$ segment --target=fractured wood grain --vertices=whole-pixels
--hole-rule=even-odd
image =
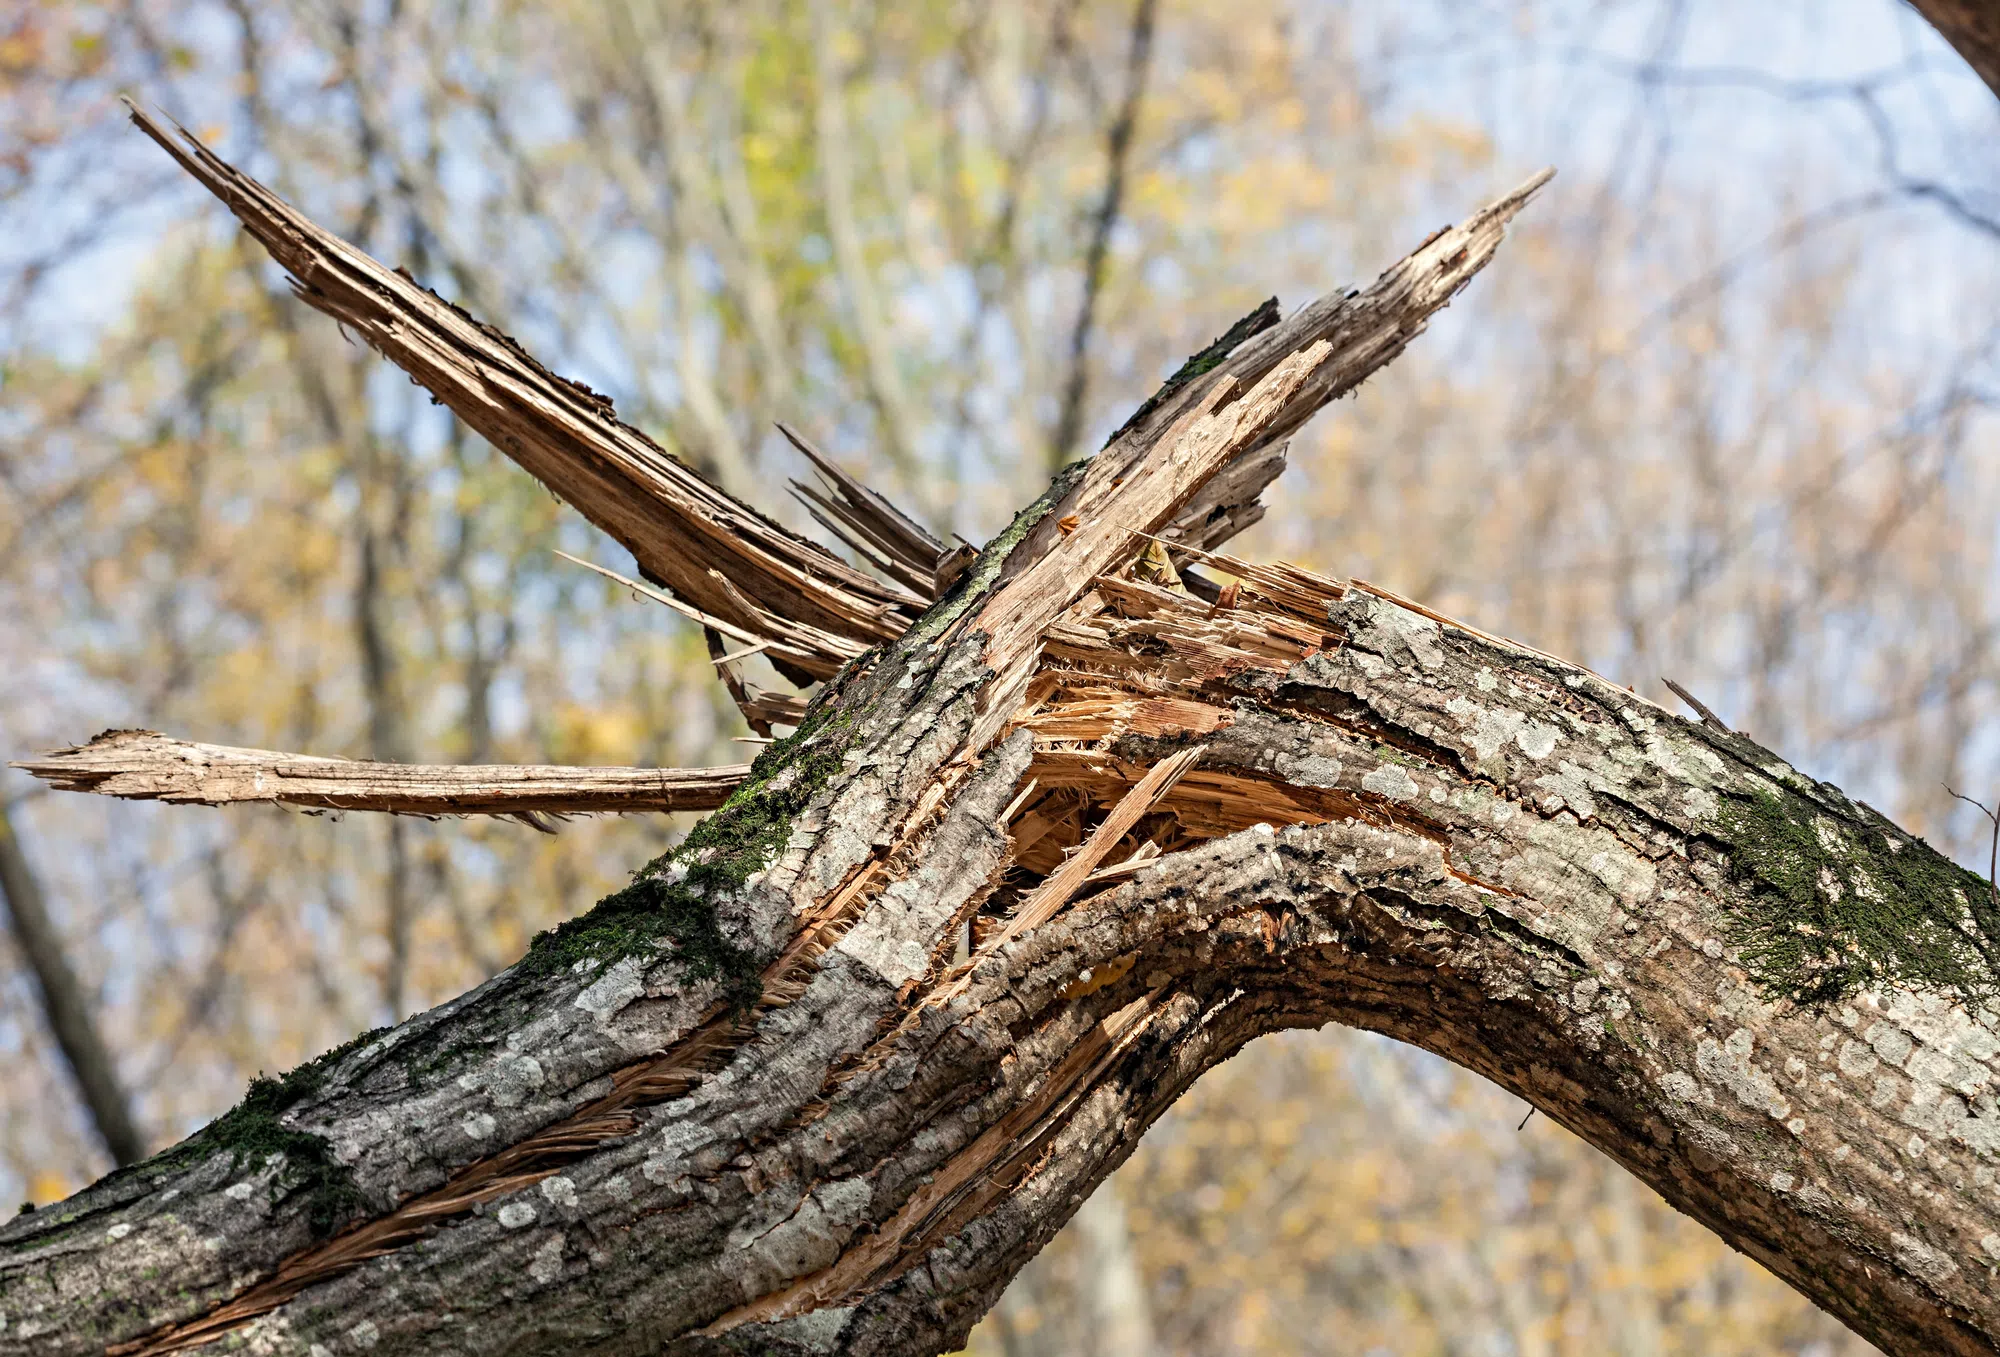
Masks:
[[[188,742],[146,730],[110,730],[83,744],[12,764],[62,790],[182,804],[218,805],[269,801],[316,810],[375,811],[424,816],[567,814],[712,810],[722,805],[749,774],[749,764],[704,769],[517,765],[416,765],[363,761]]]
[[[884,585],[719,489],[615,414],[610,400],[545,368],[513,339],[317,226],[260,183],[223,160],[182,128],[178,136],[133,106],[132,120],[231,211],[291,276],[297,296],[360,336],[493,444],[633,553],[643,574],[694,607],[754,630],[761,624],[715,583],[717,570],[764,614],[855,642],[854,649],[899,635],[915,616],[906,591]],[[812,654],[795,667],[810,678],[827,678],[848,656],[832,649]]]

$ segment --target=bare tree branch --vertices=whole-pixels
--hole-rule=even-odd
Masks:
[[[36,878],[19,843],[5,806],[0,804],[0,897],[4,897],[14,939],[35,978],[43,1013],[74,1078],[96,1130],[114,1161],[121,1166],[138,1162],[148,1151],[113,1059],[97,1027],[88,997],[70,964]]]
[[[1060,411],[1049,449],[1051,469],[1067,461],[1080,433],[1088,381],[1088,351],[1094,330],[1099,300],[1107,271],[1110,240],[1122,211],[1129,157],[1150,68],[1156,0],[1137,0],[1131,26],[1124,95],[1106,137],[1106,175],[1102,197],[1095,215],[1084,267],[1083,290],[1070,340],[1069,365]]]

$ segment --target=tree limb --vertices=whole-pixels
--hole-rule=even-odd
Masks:
[[[4,805],[0,805],[0,900],[4,900],[15,942],[35,979],[45,1019],[74,1078],[86,1110],[114,1163],[123,1166],[143,1159],[147,1149],[112,1056],[98,1028],[88,996],[70,964],[58,930]]]
[[[207,805],[270,801],[315,810],[374,811],[423,816],[519,816],[712,810],[722,805],[749,774],[748,764],[707,769],[509,765],[423,765],[361,761],[187,742],[144,730],[105,731],[86,744],[12,764],[62,790],[89,792],[128,799]]]

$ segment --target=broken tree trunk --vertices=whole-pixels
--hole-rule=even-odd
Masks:
[[[1226,583],[1198,599],[1145,549],[1212,486],[1392,358],[1488,259],[1537,180],[1430,240],[1368,288],[1241,328],[1198,358],[1093,462],[1070,469],[899,635],[841,666],[723,808],[624,890],[538,940],[517,965],[460,999],[254,1087],[239,1108],[166,1153],[0,1229],[0,1353],[154,1355],[204,1346],[269,1353],[931,1353],[949,1348],[1199,1074],[1263,1033],[1340,1021],[1422,1045],[1530,1100],[1872,1339],[1894,1351],[1993,1352],[2000,1327],[1992,1277],[1999,1044],[1990,998],[2000,918],[1985,885],[1871,811],[1733,733],[1680,719],[1581,668],[1477,632],[1375,588],[1181,548]],[[411,301],[387,286],[343,294],[346,311]],[[265,229],[300,239],[258,188]]]

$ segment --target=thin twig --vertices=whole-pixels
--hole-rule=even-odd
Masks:
[[[1731,728],[1724,722],[1709,708],[1694,696],[1685,688],[1670,678],[1662,677],[1662,682],[1678,697],[1699,715],[1703,723],[1725,732],[1731,732]]]
[[[1994,827],[1990,847],[1988,884],[1996,909],[2000,909],[2000,813],[1981,802],[1954,790],[1947,784],[1941,784],[1951,797],[1972,805],[1984,815]]]

